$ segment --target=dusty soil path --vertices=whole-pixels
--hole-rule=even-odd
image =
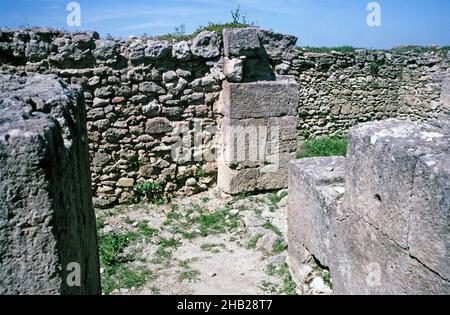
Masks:
[[[145,204],[117,207],[111,210],[98,212],[99,241],[102,269],[102,286],[105,294],[145,294],[228,295],[297,294],[298,290],[292,279],[286,263],[287,243],[286,239],[287,225],[286,218],[287,200],[285,191],[274,193],[251,196],[230,197],[214,189],[195,196],[177,199],[166,205],[158,205]]]

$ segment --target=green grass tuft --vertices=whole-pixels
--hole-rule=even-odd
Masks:
[[[260,239],[264,236],[262,234],[258,234],[251,238],[247,244],[247,249],[256,249],[257,244],[259,240]]]
[[[297,158],[321,157],[334,156],[346,156],[348,144],[348,140],[343,138],[331,137],[329,138],[323,138],[315,140],[309,140],[304,142],[303,146],[303,150],[297,154]]]
[[[192,281],[198,279],[198,277],[200,274],[201,273],[197,270],[192,269],[188,269],[181,272],[179,278],[179,282],[188,281]]]
[[[137,288],[142,286],[148,281],[156,279],[156,277],[150,270],[143,268],[132,269],[126,266],[122,266],[113,273],[107,273],[102,279],[102,289],[105,294],[109,294],[116,289],[126,288],[128,289],[133,288]]]
[[[112,232],[104,234],[100,234],[98,239],[99,247],[99,252],[101,265],[104,270],[102,277],[102,292],[108,295],[116,289],[125,288],[137,288],[143,285],[148,281],[156,278],[150,270],[143,268],[133,268],[127,265],[128,263],[133,261],[135,259],[129,255],[125,255],[125,249],[140,237],[139,233],[133,232],[119,233]],[[141,231],[144,236],[147,230]]]

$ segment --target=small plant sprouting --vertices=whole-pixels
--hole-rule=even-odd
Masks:
[[[370,73],[374,76],[378,76],[380,69],[379,70],[379,65],[377,63],[373,62],[370,65]]]
[[[221,249],[225,249],[227,247],[223,244],[202,244],[201,247],[202,250],[208,252],[215,253],[213,254],[220,253],[221,251]]]
[[[369,68],[370,72],[372,76],[376,77],[378,76],[380,72],[380,68],[385,62],[382,60],[378,60],[370,63]]]
[[[138,168],[144,165],[145,164],[144,161],[143,161],[136,157],[135,157],[133,158],[132,158],[130,162],[130,166],[134,168]]]
[[[149,193],[153,193],[161,190],[161,187],[156,183],[152,181],[148,181],[150,182],[143,183],[139,183],[134,186],[135,191],[136,191],[144,195],[148,194]]]
[[[186,34],[186,28],[185,24],[180,24],[179,26],[175,27],[174,36],[185,36]]]
[[[148,181],[150,182],[143,183],[139,183],[134,186],[134,189],[141,197],[145,197],[154,204],[156,205],[160,205],[164,204],[165,200],[162,196],[162,187],[158,184],[152,181]]]
[[[157,36],[154,38],[160,40],[177,41],[188,40],[195,38],[199,34],[204,31],[209,31],[214,32],[218,34],[222,34],[222,31],[226,28],[239,28],[254,27],[258,25],[253,22],[248,22],[247,15],[242,13],[240,6],[231,12],[231,21],[226,23],[216,23],[210,22],[205,26],[199,26],[194,32],[190,34],[186,34],[186,29],[184,24],[179,25],[181,26],[176,27],[173,33],[163,35]]]
[[[270,203],[274,206],[278,205],[283,198],[287,196],[287,192],[283,192],[281,193],[273,193],[268,196]]]
[[[247,244],[247,249],[256,249],[258,241],[264,236],[262,234],[258,234],[251,238]]]
[[[332,284],[331,275],[329,271],[327,270],[323,270],[322,274],[322,278],[323,278],[325,284],[331,288],[333,287]]]
[[[235,10],[231,11],[232,21],[233,24],[247,24],[247,21],[246,14],[243,15],[241,12],[241,9],[239,5]]]
[[[200,179],[206,177],[206,175],[207,175],[205,170],[201,167],[197,169],[196,174],[197,179]]]

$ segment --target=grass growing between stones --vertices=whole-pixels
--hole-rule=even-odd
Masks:
[[[264,236],[261,234],[257,234],[259,235],[256,235],[249,240],[246,247],[248,248],[246,249],[256,249],[258,241]]]
[[[186,212],[182,214],[176,211],[169,214],[166,221],[162,224],[172,233],[178,235],[185,239],[192,240],[199,237],[205,237],[224,233],[232,231],[236,229],[240,226],[240,217],[237,215],[230,215],[229,208],[225,207],[214,212],[209,212],[206,208],[193,204]]]
[[[297,158],[321,157],[336,156],[346,156],[348,144],[348,139],[333,137],[325,138],[314,140],[305,141],[303,145],[303,149],[297,154]]]
[[[103,267],[104,271],[102,275],[102,287],[103,293],[108,294],[112,293],[114,290],[124,288],[137,288],[143,285],[148,281],[154,279],[155,277],[151,271],[142,267],[132,267],[128,265],[135,260],[134,256],[131,253],[125,254],[127,247],[137,240],[141,236],[135,232],[118,233],[114,232],[99,235],[99,253],[101,265]]]
[[[279,266],[271,265],[267,266],[266,273],[271,277],[278,277],[281,281],[281,285],[278,286],[267,282],[262,282],[261,289],[268,293],[277,293],[287,295],[297,295],[297,289],[296,285],[291,276],[287,262]]]
[[[323,270],[322,275],[322,279],[323,277],[324,282],[328,287],[333,288],[331,276],[330,272],[327,270]]]
[[[279,193],[275,193],[269,194],[268,198],[272,206],[278,206],[282,199],[288,195],[287,191],[286,191]]]
[[[239,255],[240,250],[246,254],[250,250],[255,252],[258,269],[262,280],[267,280],[266,290],[275,293],[282,294],[283,281],[277,276],[269,280],[263,270],[267,266],[266,259],[285,251],[286,246],[282,238],[280,229],[272,223],[272,219],[278,219],[268,212],[268,206],[278,209],[281,193],[271,195],[268,193],[261,196],[247,196],[244,200],[238,199],[231,202],[217,202],[216,194],[205,194],[186,200],[177,200],[161,208],[151,204],[141,204],[138,208],[127,206],[118,213],[115,208],[109,212],[102,212],[97,220],[102,272],[102,285],[104,294],[127,294],[137,292],[156,294],[171,292],[187,292],[212,280],[216,275],[217,270],[212,265],[197,263],[191,266],[192,261],[220,261],[224,254]],[[247,233],[247,215],[260,229],[272,235],[257,248],[264,234],[252,237],[252,233]],[[178,284],[177,288],[164,286],[166,278]],[[262,286],[254,285],[248,288],[253,293],[260,293]],[[182,260],[192,250],[199,257]],[[273,232],[277,234],[279,239],[274,242]],[[235,266],[231,264],[226,269],[234,270]],[[232,272],[231,278],[237,272]]]

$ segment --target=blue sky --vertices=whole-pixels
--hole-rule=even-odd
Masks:
[[[72,31],[89,29],[98,31],[103,35],[109,34],[125,37],[146,33],[153,35],[171,32],[180,24],[185,24],[188,32],[195,30],[197,26],[206,24],[210,21],[219,22],[226,22],[230,20],[230,11],[239,5],[242,11],[247,13],[248,20],[257,22],[261,27],[298,36],[300,46],[328,47],[346,45],[371,48],[388,48],[401,44],[440,45],[450,45],[450,0],[378,0],[381,6],[381,27],[369,27],[365,21],[369,13],[366,9],[369,0],[129,0],[125,1],[103,0],[77,0],[81,7],[81,27],[67,27],[66,22],[68,0],[0,0],[0,27],[16,27],[22,25],[36,26],[48,26],[67,29]]]

